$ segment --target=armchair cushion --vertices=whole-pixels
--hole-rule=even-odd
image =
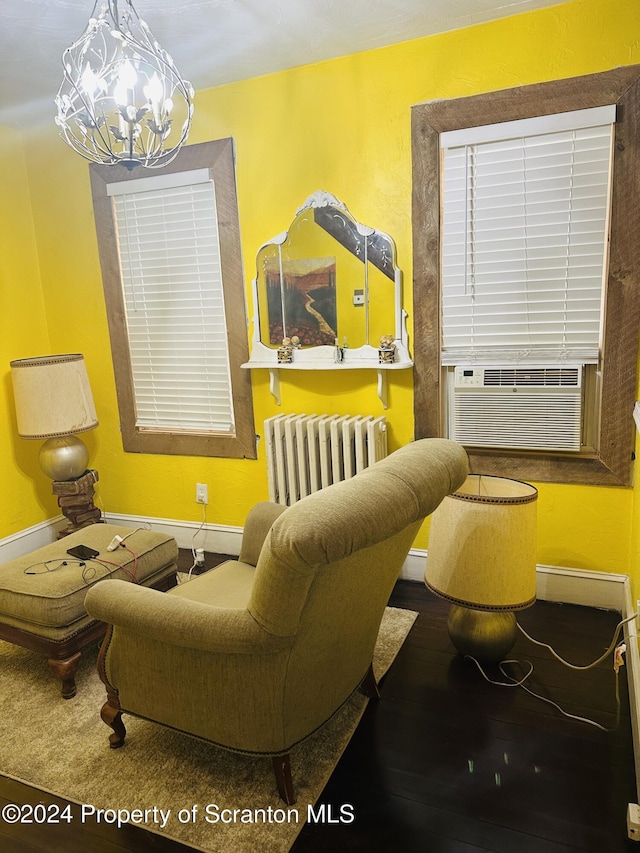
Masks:
[[[193,579],[174,588],[170,593],[181,598],[209,604],[214,603],[217,607],[246,610],[250,596],[255,574],[255,565],[237,560],[230,560],[219,565],[215,569],[197,577],[197,583]]]

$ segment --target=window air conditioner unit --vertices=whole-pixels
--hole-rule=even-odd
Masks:
[[[449,437],[467,446],[476,447],[552,451],[579,451],[581,446],[582,396],[582,365],[497,367],[459,366],[455,367],[449,382],[448,414],[449,420]]]

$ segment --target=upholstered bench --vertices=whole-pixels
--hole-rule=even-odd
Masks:
[[[88,615],[84,606],[85,593],[94,584],[113,577],[165,591],[175,584],[178,549],[174,538],[161,532],[97,523],[84,528],[55,542],[0,566],[0,639],[47,655],[49,666],[62,683],[62,697],[71,698],[76,693],[75,676],[80,660],[81,650],[104,635],[106,626]],[[99,553],[95,558],[83,559],[67,554],[67,550],[83,544]],[[119,545],[116,537],[123,539]]]

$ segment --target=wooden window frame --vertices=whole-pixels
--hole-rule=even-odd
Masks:
[[[468,449],[472,471],[529,480],[597,485],[628,486],[632,483],[635,437],[634,414],[640,319],[640,237],[637,225],[637,207],[640,202],[640,65],[594,74],[467,97],[417,105],[412,108],[414,332],[414,413],[416,438],[442,435],[441,303],[440,270],[441,229],[439,136],[440,132],[616,103],[618,108],[615,129],[613,186],[608,273],[606,284],[598,446],[596,452],[560,453]]]
[[[211,170],[216,188],[222,275],[235,425],[235,434],[195,433],[139,429],[136,425],[135,402],[115,222],[111,200],[107,195],[107,184],[140,178],[139,170],[128,171],[125,167],[90,164],[90,173],[95,219],[108,320],[124,451],[156,454],[246,458],[257,458],[250,373],[240,366],[249,359],[246,307],[242,266],[238,208],[235,180],[233,139],[228,138],[184,147],[173,162],[163,169],[166,174],[207,168]]]

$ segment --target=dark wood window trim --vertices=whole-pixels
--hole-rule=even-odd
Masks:
[[[640,311],[638,208],[640,201],[640,66],[634,65],[596,74],[516,88],[464,98],[415,105],[412,110],[413,191],[414,358],[415,368],[414,416],[416,438],[442,435],[441,365],[440,360],[440,132],[598,106],[614,103],[618,104],[615,141],[610,253],[606,293],[598,449],[595,453],[581,454],[506,452],[484,452],[469,448],[472,471],[538,481],[628,486],[632,481],[632,464],[635,436],[633,409],[635,401]]]
[[[91,164],[90,171],[93,200],[118,399],[123,445],[126,451],[158,454],[257,458],[250,373],[239,366],[249,359],[246,313],[232,139],[224,139],[184,147],[174,161],[162,171],[172,173],[205,168],[212,170],[215,185],[219,225],[221,260],[232,390],[235,415],[235,435],[147,431],[136,428],[133,387],[115,227],[111,201],[107,196],[107,184],[141,178],[138,170],[128,171],[125,167]]]

